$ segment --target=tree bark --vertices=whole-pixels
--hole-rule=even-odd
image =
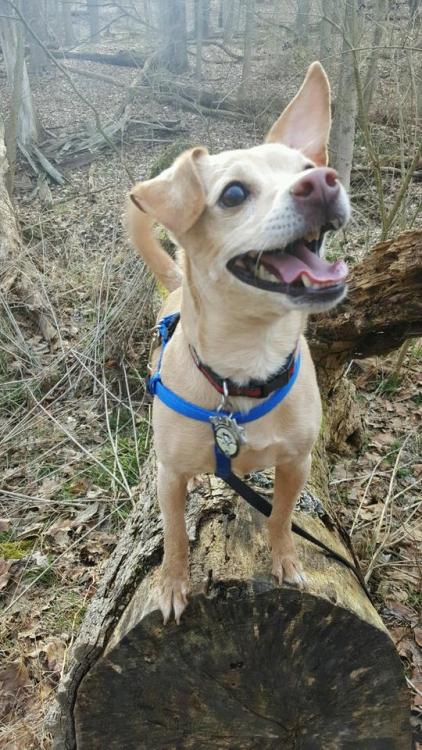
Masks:
[[[332,58],[333,54],[332,43],[333,37],[332,26],[328,19],[332,19],[333,5],[333,0],[322,0],[322,17],[320,23],[320,54],[319,58],[328,74],[332,66]]]
[[[347,300],[339,308],[311,320],[308,337],[310,341],[313,357],[320,372],[327,368],[332,383],[334,375],[353,359],[385,354],[400,347],[406,338],[422,336],[422,230],[416,229],[404,232],[395,238],[377,244],[368,255],[351,270],[349,282],[349,294]]]
[[[99,34],[100,26],[98,0],[87,0],[88,17],[89,23],[90,35],[91,39],[97,38]]]
[[[62,23],[64,42],[66,46],[71,46],[75,44],[76,40],[72,19],[72,5],[71,0],[61,0]]]
[[[235,10],[236,0],[222,0],[223,4],[222,8],[223,24],[223,40],[224,44],[230,44],[233,37],[234,29],[235,14]]]
[[[188,68],[186,22],[186,15],[185,0],[160,0],[161,42],[161,46],[160,61],[162,66],[174,73],[182,73]]]
[[[369,60],[367,72],[365,80],[363,96],[365,109],[368,117],[371,108],[374,90],[375,90],[378,77],[378,61],[384,30],[384,24],[386,19],[386,15],[388,11],[388,4],[387,0],[377,0],[376,7],[375,27],[373,36],[372,49]]]
[[[111,65],[126,67],[141,68],[144,64],[146,59],[138,54],[134,52],[123,50],[115,54],[98,52],[72,51],[63,51],[57,52],[53,50],[52,54],[60,59],[64,57],[68,59],[85,60]]]
[[[0,15],[4,15],[0,19],[0,43],[3,55],[8,83],[12,92],[18,92],[16,106],[17,128],[17,140],[26,146],[37,138],[37,124],[28,75],[26,63],[23,58],[24,46],[18,42],[23,36],[22,28],[19,22],[10,17],[12,13],[10,5],[4,0],[0,0]]]
[[[242,76],[241,84],[239,90],[239,101],[244,101],[247,95],[248,87],[251,83],[252,63],[255,33],[255,0],[246,0],[245,13],[244,49]]]
[[[204,0],[196,0],[195,5],[195,17],[196,21],[195,25],[196,41],[196,63],[195,68],[196,80],[199,82],[202,78],[202,44],[204,35],[203,30],[203,18],[204,8],[203,4]],[[209,5],[208,10],[209,12]]]
[[[347,0],[345,11],[343,29],[343,38],[340,73],[337,91],[335,113],[332,132],[331,147],[332,161],[346,190],[350,189],[350,180],[353,160],[354,142],[358,104],[351,47],[356,47],[357,35],[357,0]]]
[[[305,37],[306,37],[309,26],[310,4],[311,6],[310,0],[298,0],[298,8],[295,23],[295,27],[297,35],[301,38],[302,42],[306,41]]]
[[[91,750],[105,746],[111,750],[209,749],[292,748],[351,748],[408,750],[410,743],[407,690],[400,660],[380,619],[356,577],[346,566],[325,556],[317,547],[299,538],[298,544],[308,580],[306,591],[276,586],[271,574],[263,519],[214,477],[201,477],[188,495],[187,522],[191,545],[192,594],[181,624],[163,627],[150,597],[158,582],[158,566],[162,551],[162,533],[155,493],[155,458],[150,456],[143,468],[141,498],[106,569],[99,591],[89,608],[58,693],[58,703],[49,718],[55,750]],[[294,521],[350,560],[354,559],[347,538],[323,508],[330,506],[326,449],[340,427],[335,399],[351,416],[350,404],[338,393],[346,362],[353,356],[363,356],[397,347],[406,336],[420,333],[422,286],[422,233],[419,229],[380,245],[351,272],[351,297],[339,311],[318,317],[310,327],[310,342],[318,370],[323,398],[331,403],[315,453],[310,481],[298,504]],[[270,494],[271,477],[268,473],[255,476],[259,491]]]
[[[34,3],[33,0],[25,0],[23,4],[23,13],[29,25],[40,39],[47,42],[45,8],[44,3],[40,2]],[[49,69],[50,65],[50,61],[45,52],[30,33],[26,31],[26,39],[29,49],[29,70],[31,74],[37,75]]]

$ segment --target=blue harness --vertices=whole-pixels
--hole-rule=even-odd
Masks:
[[[293,387],[298,375],[301,361],[299,351],[295,357],[292,373],[287,383],[275,391],[261,403],[253,407],[248,412],[230,412],[223,409],[208,410],[187,401],[165,386],[161,378],[161,369],[164,352],[179,321],[180,317],[179,312],[162,318],[159,322],[156,329],[161,341],[161,349],[156,371],[150,377],[148,383],[148,390],[151,395],[156,396],[167,406],[178,413],[188,418],[213,425],[213,420],[217,420],[225,417],[237,426],[249,423],[263,417],[281,403]],[[232,473],[230,457],[222,451],[215,440],[216,475],[226,480]]]

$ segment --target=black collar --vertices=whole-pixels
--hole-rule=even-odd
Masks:
[[[296,349],[288,355],[286,362],[283,365],[276,373],[266,380],[250,380],[247,384],[240,386],[229,379],[223,378],[218,375],[209,367],[201,362],[194,348],[190,346],[190,350],[196,366],[219,393],[228,396],[242,396],[252,398],[265,398],[275,391],[288,383],[292,376],[294,368]]]

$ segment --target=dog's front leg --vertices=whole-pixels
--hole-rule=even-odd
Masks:
[[[284,580],[302,586],[307,582],[295,548],[291,527],[291,518],[293,509],[297,499],[307,480],[310,471],[311,459],[309,456],[301,462],[283,464],[276,467],[274,488],[273,509],[268,524],[273,566],[272,572],[278,578],[280,585]]]
[[[181,615],[187,605],[187,598],[189,590],[188,555],[188,538],[184,515],[186,501],[187,481],[184,477],[171,471],[159,463],[157,470],[157,491],[159,503],[163,518],[164,538],[164,554],[161,572],[159,603],[165,623],[167,623],[173,609],[176,620],[179,624]]]

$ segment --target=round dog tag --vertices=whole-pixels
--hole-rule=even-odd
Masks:
[[[211,420],[213,426],[215,442],[222,453],[228,457],[231,458],[235,457],[238,453],[241,445],[245,440],[243,428],[238,425],[234,419],[226,416],[212,417]]]

